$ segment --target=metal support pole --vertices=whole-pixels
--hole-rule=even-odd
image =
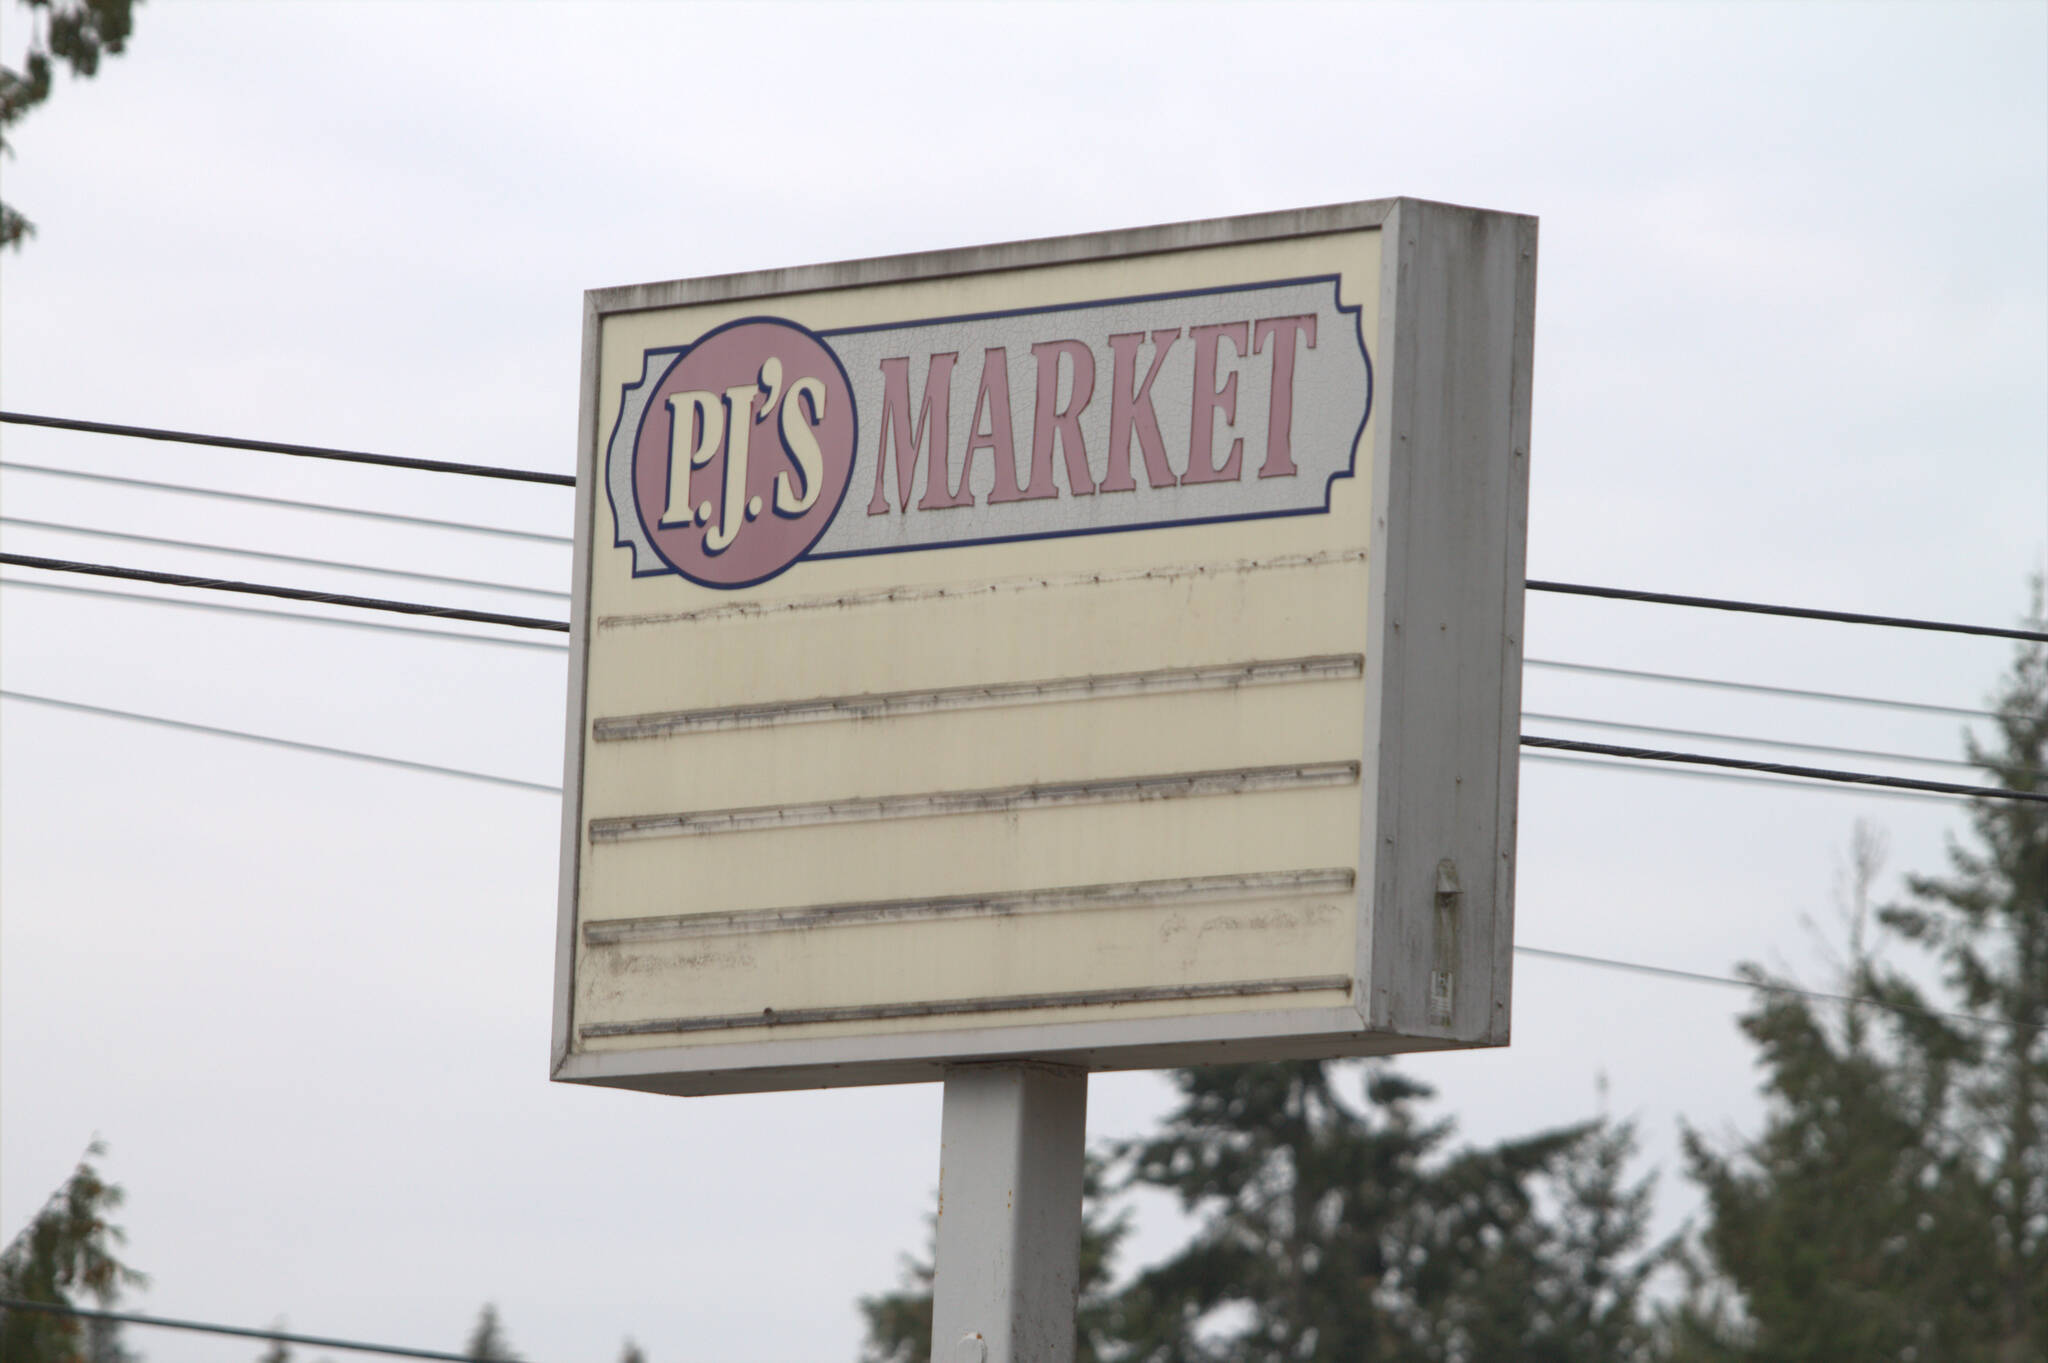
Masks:
[[[933,1363],[1072,1363],[1075,1352],[1087,1084],[1087,1072],[1032,1062],[951,1067],[944,1080],[941,1173],[933,1320]]]

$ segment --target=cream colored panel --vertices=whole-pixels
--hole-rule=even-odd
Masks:
[[[577,1049],[595,1052],[622,1052],[800,1039],[805,1041],[887,1034],[945,1034],[970,1028],[982,1033],[1014,1028],[1020,1033],[1020,1045],[1028,1047],[1029,1030],[1047,1025],[1270,1013],[1275,1010],[1337,1009],[1356,1002],[1351,988],[1317,976],[1281,988],[1250,987],[1209,997],[1173,998],[1053,1007],[1021,1006],[1013,1009],[809,1023],[798,1026],[772,1025],[735,1030],[615,1036],[580,1036]]]
[[[798,561],[755,584],[721,591],[670,573],[633,578],[604,492],[594,498],[584,701],[571,1048],[607,1052],[1359,1006],[1361,814],[1376,738],[1374,504],[1377,395],[1347,477],[1312,482],[1329,500],[1245,519]],[[817,333],[1170,294],[1314,281],[1356,317],[1367,347],[1382,340],[1381,234],[1371,231],[608,315],[597,334],[598,442],[607,447],[625,388],[654,373],[648,351],[685,345],[738,318],[780,317]],[[1301,677],[1247,683],[1155,679],[1162,673],[1313,660]],[[968,336],[952,402],[973,404],[983,342]],[[914,697],[876,715],[833,715],[825,702],[881,695]],[[698,712],[813,702],[809,714],[703,720]],[[1322,388],[1328,425],[1366,390],[1351,380]],[[871,486],[854,486],[837,515],[866,517]],[[1094,401],[1110,404],[1119,369],[1100,364]],[[1012,688],[1000,704],[955,695],[969,688]],[[1091,678],[1112,679],[1104,694],[1076,693]],[[1261,491],[1247,460],[1247,499]]]
[[[807,608],[747,614],[716,598],[703,604],[708,616],[597,628],[588,702],[593,718],[690,707],[1029,678],[1041,679],[1172,666],[1364,650],[1368,573],[1360,551],[1339,551],[1327,556],[1275,555],[1275,566],[1248,569],[1231,562],[1106,581],[1020,576],[957,584],[944,596],[799,599]],[[1105,540],[1140,538],[1140,533],[1099,537]]]
[[[1136,697],[910,717],[880,722],[722,732],[590,746],[591,795],[584,810],[593,819],[672,811],[754,806],[900,793],[939,791],[1354,758],[1363,741],[1364,685],[1354,682],[1156,697]]]
[[[1040,888],[1314,867],[1356,867],[1359,796],[1355,784],[1317,789],[1034,810],[1017,814],[983,814],[595,844],[585,852],[584,921],[986,892],[1003,888]]]
[[[1076,915],[1050,914],[922,924],[914,929],[886,924],[830,930],[758,932],[683,942],[586,950],[578,1015],[584,1028],[668,1018],[697,1019],[896,1001],[974,1000],[1039,992],[1051,978],[1065,991],[1108,990],[1168,981],[1181,985],[1326,976],[1351,953],[1351,905],[1348,897],[1190,906],[1160,906]]]

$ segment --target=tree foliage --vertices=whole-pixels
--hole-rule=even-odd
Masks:
[[[140,0],[18,0],[30,13],[32,33],[21,72],[0,65],[0,152],[11,151],[5,131],[53,92],[54,62],[61,62],[75,78],[89,78],[97,73],[102,56],[122,53],[133,30],[133,6]],[[21,245],[34,231],[33,224],[12,207],[0,202],[0,247]]]
[[[122,1189],[105,1181],[92,1163],[106,1153],[103,1143],[94,1140],[69,1178],[0,1254],[0,1297],[74,1307],[83,1296],[109,1309],[124,1289],[143,1285],[147,1279],[116,1257],[125,1235],[108,1217],[123,1204]],[[112,1322],[88,1322],[51,1313],[17,1310],[0,1312],[0,1357],[11,1363],[121,1363],[127,1356]]]
[[[1452,1152],[1453,1123],[1423,1120],[1416,1108],[1432,1091],[1384,1065],[1365,1068],[1362,1106],[1345,1099],[1338,1086],[1356,1067],[1298,1062],[1186,1070],[1175,1075],[1184,1098],[1158,1136],[1126,1146],[1132,1184],[1170,1190],[1201,1223],[1189,1246],[1137,1278],[1123,1295],[1123,1338],[1133,1363],[1453,1363],[1506,1357],[1569,1362],[1645,1358],[1649,1342],[1637,1303],[1661,1255],[1646,1247],[1650,1186],[1625,1179],[1634,1137],[1627,1127],[1595,1122]]]
[[[1824,1008],[1792,994],[1767,990],[1741,1023],[1759,1050],[1769,1108],[1761,1135],[1726,1150],[1688,1132],[1687,1163],[1707,1197],[1701,1271],[1674,1333],[1675,1357],[1732,1360],[1956,1360],[1960,1363],[2011,1363],[2048,1358],[2048,809],[2038,803],[1978,797],[1969,805],[1970,840],[1951,839],[1946,875],[1906,877],[1907,900],[1876,912],[1877,942],[1863,940],[1870,867],[1859,878],[1844,989],[1855,1001]],[[2024,647],[1996,700],[1998,746],[1968,742],[1969,759],[2005,790],[2048,791],[2048,649]],[[1885,947],[1921,948],[1942,977],[1943,995],[1934,998],[1884,958]]]
[[[258,1357],[257,1363],[290,1363],[292,1352],[287,1342],[280,1339],[273,1339],[267,1343],[262,1352]],[[280,1318],[273,1328],[282,1333],[286,1328],[284,1320]]]
[[[481,1363],[518,1363],[520,1356],[511,1346],[494,1303],[484,1303],[463,1350],[466,1356]]]
[[[1123,1144],[1091,1169],[1076,1355],[1086,1363],[1382,1363],[1452,1363],[1509,1357],[1559,1363],[1645,1358],[1649,1340],[1638,1301],[1660,1255],[1645,1249],[1650,1188],[1625,1178],[1633,1137],[1626,1127],[1597,1122],[1474,1150],[1449,1152],[1450,1122],[1423,1122],[1414,1108],[1430,1091],[1391,1069],[1303,1062],[1209,1067],[1174,1072],[1182,1100],[1156,1136]],[[1112,1291],[1111,1256],[1128,1230],[1128,1212],[1111,1212],[1103,1192],[1144,1187],[1171,1192],[1198,1221],[1197,1234],[1178,1254]],[[865,1363],[919,1363],[929,1355],[931,1262],[910,1262],[905,1290],[861,1302],[869,1327]],[[1339,1085],[1362,1078],[1364,1104],[1343,1097]]]
[[[1968,1171],[1972,1203],[1982,1218],[1992,1312],[1986,1322],[1993,1356],[2000,1360],[2048,1357],[2048,809],[2039,803],[1982,798],[1971,803],[1973,846],[1951,839],[1948,875],[1909,877],[1911,900],[1880,915],[1889,929],[1934,954],[1948,988],[1968,1012],[1990,1019],[1984,1028],[1945,1028],[1942,1042],[1959,1056],[1951,1125],[1958,1163]],[[2004,789],[2048,792],[2048,648],[2023,649],[1996,705],[1999,746],[1994,750],[1969,739],[1968,758]],[[1911,1004],[1920,1002],[1917,989],[1895,972],[1873,982],[1879,994]]]

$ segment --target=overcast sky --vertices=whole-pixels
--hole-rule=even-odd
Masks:
[[[2016,621],[2048,544],[2048,9],[2041,5],[761,7],[153,3],[140,7],[131,49],[18,124],[3,191],[39,234],[0,265],[0,398],[9,409],[569,471],[584,288],[1404,194],[1541,216],[1529,568],[1531,576],[1986,622]],[[487,1298],[535,1363],[610,1359],[630,1333],[657,1363],[808,1363],[854,1356],[857,1294],[890,1287],[937,1183],[937,1087],[681,1100],[547,1082],[558,808],[553,797],[4,702],[0,774],[0,1237],[13,1235],[97,1133],[109,1139],[145,1311],[453,1349]],[[560,775],[562,655],[4,587],[0,661],[7,689],[553,783]],[[1526,762],[1522,787],[1518,941],[1716,974],[1757,959],[1826,988],[1836,868],[1856,819],[1887,831],[1889,874],[1937,868],[1954,803]],[[1740,992],[1518,958],[1512,1048],[1408,1061],[1476,1141],[1585,1118],[1599,1107],[1638,1119],[1669,1229],[1697,1204],[1673,1163],[1680,1120],[1724,1137],[1759,1120]],[[1977,708],[2010,656],[1991,641],[1531,597],[1530,656]],[[5,471],[5,515],[566,590],[567,549]],[[5,459],[567,534],[566,492],[5,427]],[[1529,670],[1529,711],[1945,757],[1959,751],[1962,718]],[[563,602],[288,567],[5,525],[9,549],[559,615]],[[1169,1099],[1162,1078],[1123,1074],[1092,1082],[1092,1137],[1141,1132]],[[130,1342],[161,1363],[254,1357],[238,1342],[137,1330]],[[1129,1267],[1175,1243],[1171,1209],[1148,1202]],[[1,0],[10,66],[29,32],[16,0]],[[1528,720],[1528,731],[1622,735]]]

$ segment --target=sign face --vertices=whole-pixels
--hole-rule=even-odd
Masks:
[[[554,1075],[570,1080],[695,1093],[935,1078],[947,1063],[1022,1056],[1098,1068],[1498,1044],[1506,1042],[1534,235],[1529,218],[1399,201],[594,293],[587,304]]]

